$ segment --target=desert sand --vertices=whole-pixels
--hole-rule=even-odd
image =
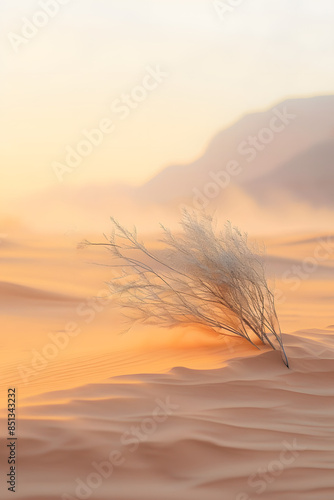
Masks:
[[[334,496],[334,323],[333,308],[334,248],[332,236],[327,234],[288,235],[266,238],[268,273],[276,278],[276,287],[280,293],[277,307],[291,368],[287,370],[279,353],[261,345],[259,350],[241,340],[224,340],[195,326],[167,331],[155,327],[135,328],[122,335],[124,328],[117,306],[103,296],[111,270],[93,263],[107,263],[108,257],[98,249],[76,250],[77,235],[52,237],[27,235],[16,239],[4,239],[0,249],[0,303],[2,324],[1,369],[1,427],[5,429],[7,387],[16,387],[18,392],[18,462],[16,499],[25,500],[46,500],[86,498],[106,500],[252,500],[258,498],[269,500],[332,500]],[[312,267],[308,259],[325,240],[328,245],[326,259],[318,259]],[[7,469],[4,431],[1,440],[1,470]],[[13,494],[6,491],[2,476],[1,499],[14,498]],[[297,279],[295,266],[300,266],[302,277]]]

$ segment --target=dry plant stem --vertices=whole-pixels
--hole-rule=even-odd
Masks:
[[[136,229],[131,232],[119,224],[115,219],[111,218],[114,230],[110,238],[106,237],[106,243],[96,243],[84,242],[85,244],[106,246],[118,263],[110,264],[116,274],[109,283],[110,290],[118,295],[121,305],[132,313],[129,316],[132,321],[171,327],[193,323],[201,324],[211,328],[222,335],[234,335],[244,338],[253,345],[258,348],[251,338],[250,333],[254,334],[262,343],[281,350],[284,362],[289,367],[288,361],[283,345],[280,327],[275,308],[274,297],[267,284],[263,261],[257,250],[249,245],[247,236],[227,222],[223,231],[215,232],[211,218],[203,215],[200,218],[185,211],[181,223],[183,234],[174,236],[171,231],[163,227],[165,248],[161,257],[148,250],[144,244],[138,241]],[[133,251],[139,253],[140,257],[133,257]]]

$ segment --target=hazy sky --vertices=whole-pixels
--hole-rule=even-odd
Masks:
[[[214,134],[249,111],[265,108],[288,96],[303,96],[333,92],[334,4],[332,0],[221,0],[221,5],[240,4],[220,18],[211,0],[71,0],[60,7],[52,19],[49,14],[39,15],[43,1],[51,9],[56,0],[13,0],[0,3],[1,57],[0,78],[1,100],[1,201],[59,183],[51,165],[56,161],[65,164],[66,147],[76,148],[83,137],[83,129],[90,130],[107,118],[113,120],[115,130],[105,135],[102,145],[92,147],[92,151],[72,173],[64,176],[64,182],[76,185],[109,181],[141,183],[168,164],[191,161],[201,154]],[[157,65],[169,75],[136,106],[125,119],[110,109],[111,104],[142,82],[149,66],[154,69]],[[46,25],[38,28],[27,27],[25,18]]]

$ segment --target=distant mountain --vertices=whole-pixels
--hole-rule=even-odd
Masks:
[[[254,181],[268,175],[283,164],[287,163],[320,143],[329,142],[334,138],[334,96],[319,96],[317,97],[286,100],[267,111],[247,115],[229,128],[217,134],[211,142],[203,156],[191,164],[170,166],[159,173],[147,183],[136,190],[135,195],[138,200],[150,203],[167,204],[191,197],[195,189],[202,190],[211,180],[212,175],[225,169],[229,161],[238,162],[243,172],[233,178],[233,185],[246,186],[248,182]]]
[[[31,228],[40,227],[61,231],[65,233],[90,228],[101,232],[110,226],[109,216],[114,215],[125,224],[134,224],[147,228],[150,220],[153,228],[160,221],[170,225],[179,218],[183,204],[196,209],[205,200],[207,209],[221,214],[222,219],[228,219],[250,230],[258,230],[261,223],[264,231],[282,227],[319,227],[319,216],[316,208],[334,208],[334,96],[318,97],[286,100],[267,111],[248,115],[227,129],[217,134],[202,157],[189,165],[170,166],[159,173],[147,183],[139,187],[107,183],[74,187],[65,183],[30,197],[17,203],[17,212]],[[323,230],[332,225],[332,214],[328,210],[321,220]],[[231,176],[231,181],[224,184],[227,168],[238,165],[238,173]],[[302,211],[299,206],[300,201],[305,202]],[[41,212],[42,205],[46,210]]]
[[[245,186],[245,191],[259,202],[267,204],[278,204],[287,198],[291,199],[304,201],[316,207],[334,207],[334,137],[333,141],[321,143],[298,155],[291,160],[278,167],[275,171],[265,175],[260,178],[249,181]]]

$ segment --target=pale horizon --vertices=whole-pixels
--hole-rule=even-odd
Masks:
[[[266,109],[287,98],[332,94],[334,83],[330,62],[330,50],[334,37],[331,29],[333,5],[328,1],[289,4],[281,1],[268,3],[258,0],[249,4],[246,0],[221,20],[211,1],[161,1],[158,6],[151,0],[141,2],[141,8],[132,0],[123,3],[83,0],[79,4],[73,1],[63,6],[47,26],[41,28],[28,43],[17,46],[15,51],[9,35],[21,33],[24,18],[31,20],[39,8],[34,1],[21,1],[14,5],[2,5],[1,31],[3,43],[0,48],[3,64],[0,71],[3,102],[3,117],[1,132],[4,142],[2,162],[6,167],[2,174],[1,196],[2,204],[55,186],[58,182],[50,165],[64,160],[66,147],[75,146],[82,138],[82,129],[92,130],[103,119],[110,116],[110,106],[113,101],[139,84],[145,75],[147,67],[159,66],[169,75],[116,129],[67,181],[69,185],[77,186],[104,182],[140,185],[168,165],[189,163],[201,156],[214,136],[246,114]],[[286,8],[291,14],[286,20]]]

